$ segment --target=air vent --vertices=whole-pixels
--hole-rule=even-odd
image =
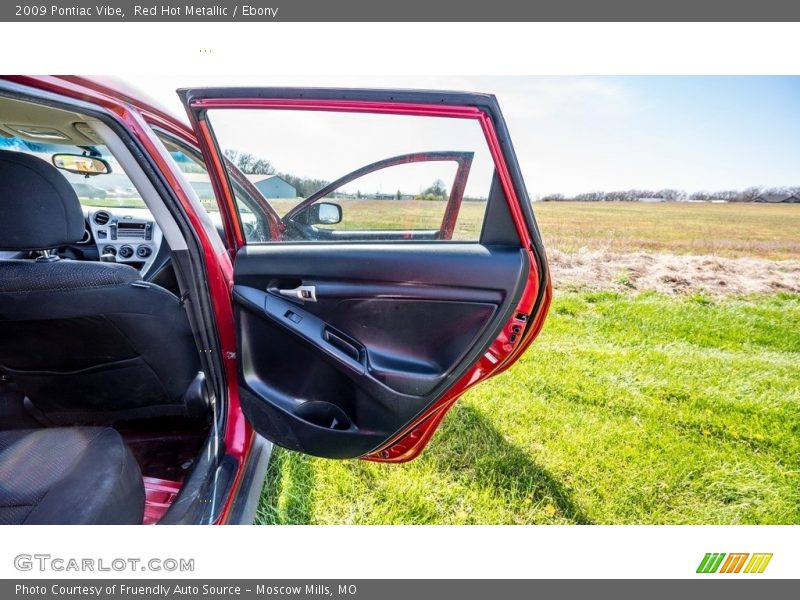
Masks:
[[[107,224],[110,220],[111,216],[108,212],[104,211],[99,211],[94,214],[93,220],[96,225],[102,226]]]

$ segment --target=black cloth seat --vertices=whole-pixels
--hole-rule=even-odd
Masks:
[[[192,393],[198,387],[191,385],[200,371],[199,356],[185,311],[176,295],[156,285],[142,280],[138,271],[124,264],[62,260],[0,260],[0,373],[5,374],[51,424],[108,424],[121,419],[167,416],[194,416],[205,408],[203,399]],[[84,236],[85,216],[75,192],[57,168],[36,157],[18,152],[0,151],[0,249],[19,251],[47,250],[72,244]]]
[[[142,477],[137,462],[119,434],[111,428],[60,428],[10,431],[0,432],[0,524],[141,524],[144,512],[145,494]]]

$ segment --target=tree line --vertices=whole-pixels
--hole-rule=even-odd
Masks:
[[[247,152],[241,152],[231,149],[226,149],[223,154],[243,173],[268,176],[276,175],[295,188],[298,197],[305,198],[329,184],[326,180],[297,176],[287,173],[278,172],[270,161],[256,156]],[[426,200],[442,200],[447,198],[448,192],[444,182],[440,179],[436,179],[431,185],[414,198]],[[404,196],[399,189],[392,197],[399,200]],[[356,197],[362,197],[360,190]]]
[[[243,173],[250,174],[270,176],[275,175],[279,177],[295,188],[297,195],[304,198],[321,189],[330,183],[326,180],[296,176],[288,173],[278,172],[270,161],[262,158],[257,157],[250,153],[229,149],[224,151],[225,156]]]
[[[741,190],[699,191],[691,193],[671,188],[658,190],[634,189],[607,192],[601,191],[596,191],[572,195],[556,194],[549,194],[540,198],[541,201],[583,201],[587,202],[632,201],[651,199],[658,199],[668,201],[706,201],[721,200],[729,202],[752,202],[761,196],[770,195],[789,196],[796,195],[800,196],[800,186],[768,187],[752,186]]]

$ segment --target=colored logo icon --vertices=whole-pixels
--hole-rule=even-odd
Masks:
[[[773,553],[756,553],[752,554],[746,553],[706,553],[696,570],[697,573],[763,573],[773,556]]]

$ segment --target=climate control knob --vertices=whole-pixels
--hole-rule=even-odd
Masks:
[[[124,245],[119,248],[118,254],[121,258],[126,259],[133,257],[134,252],[133,248],[128,245]]]
[[[101,255],[102,254],[104,255],[109,254],[115,256],[116,256],[117,252],[116,248],[114,246],[108,245],[103,247]]]
[[[137,257],[144,259],[151,255],[152,251],[150,247],[143,245],[139,245],[136,252]]]

